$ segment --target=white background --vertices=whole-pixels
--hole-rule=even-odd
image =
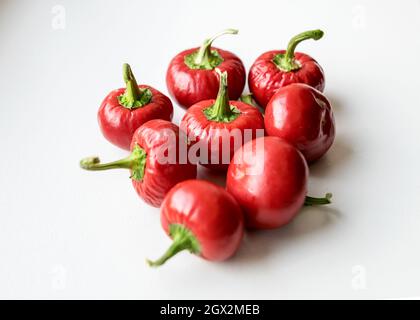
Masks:
[[[0,298],[379,298],[420,296],[420,176],[419,161],[420,113],[419,109],[420,1],[263,1],[45,1],[0,1]],[[99,154],[105,162],[119,158],[127,153],[109,144],[100,134],[96,120],[96,113],[101,101],[110,90],[123,86],[121,67],[123,62],[130,62],[139,83],[149,84],[167,93],[164,79],[168,62],[178,51],[198,45],[207,37],[225,28],[238,28],[241,34],[218,39],[216,45],[239,54],[248,69],[257,56],[268,49],[283,49],[291,36],[308,29],[322,28],[326,36],[318,42],[306,41],[298,49],[315,57],[324,68],[326,75],[326,94],[332,102],[336,117],[337,133],[335,144],[326,158],[311,167],[310,194],[317,196],[332,191],[334,204],[327,208],[307,208],[288,226],[279,230],[248,234],[238,254],[225,263],[210,263],[184,252],[160,269],[149,269],[144,258],[157,258],[170,243],[160,226],[159,211],[144,204],[136,195],[126,171],[86,172],[78,168],[79,158]],[[176,106],[175,120],[177,124],[184,111]],[[65,9],[65,26],[55,19]]]

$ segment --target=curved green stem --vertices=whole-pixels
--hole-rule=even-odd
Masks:
[[[230,105],[228,90],[227,73],[225,70],[223,73],[216,67],[216,71],[219,76],[219,89],[217,97],[214,104],[210,107],[203,110],[208,120],[219,122],[230,122],[236,119],[239,115],[239,110],[234,107]]]
[[[323,205],[332,203],[331,202],[332,195],[331,193],[327,193],[324,198],[318,198],[314,197],[306,196],[304,204],[304,206]]]
[[[199,50],[185,57],[185,61],[186,65],[192,69],[204,69],[211,70],[218,66],[223,60],[223,59],[216,51],[212,51],[211,48],[213,41],[223,35],[228,34],[237,34],[239,30],[233,29],[227,29],[221,32],[220,32],[211,38],[205,40]]]
[[[85,158],[80,161],[80,167],[86,170],[95,171],[107,170],[112,169],[130,169],[132,173],[131,177],[132,179],[141,181],[143,179],[144,173],[147,154],[142,148],[137,145],[135,145],[131,154],[127,157],[113,162],[101,164],[99,157],[89,157]]]
[[[239,30],[233,29],[227,29],[221,32],[220,32],[211,38],[205,40],[201,47],[200,48],[195,58],[195,63],[198,65],[208,65],[210,64],[211,56],[211,46],[214,41],[215,40],[221,36],[227,34],[237,34]]]
[[[123,63],[123,77],[126,84],[126,89],[124,93],[118,97],[118,99],[121,105],[129,109],[133,109],[144,106],[149,103],[152,97],[152,93],[151,93],[150,89],[146,88],[140,89],[130,67],[128,63]]]
[[[318,40],[322,38],[324,34],[323,30],[316,29],[318,30],[314,30],[306,31],[295,36],[290,40],[285,54],[278,54],[273,58],[273,62],[282,70],[287,72],[300,69],[301,66],[299,64],[295,59],[295,50],[298,44],[303,41],[309,39]]]
[[[201,249],[198,241],[191,231],[182,225],[178,224],[171,224],[169,227],[169,233],[173,240],[173,242],[166,252],[158,259],[154,261],[146,260],[149,266],[156,267],[163,265],[167,261],[178,253],[184,250],[189,250],[191,253],[198,254],[200,253]]]

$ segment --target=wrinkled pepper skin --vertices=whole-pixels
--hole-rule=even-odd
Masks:
[[[219,92],[216,99],[206,100],[197,103],[188,109],[181,121],[180,127],[186,133],[189,140],[194,144],[200,144],[200,148],[205,148],[207,151],[205,155],[200,152],[200,164],[212,170],[224,170],[226,171],[236,149],[246,142],[264,134],[264,119],[259,110],[255,107],[243,102],[235,100],[229,100],[228,95],[228,90],[230,93],[230,79],[229,82],[229,91],[227,85],[227,73],[217,70],[220,74]],[[215,118],[209,118],[205,111],[212,109]],[[234,118],[226,122],[226,118],[230,116]]]
[[[231,257],[238,249],[242,240],[244,232],[244,225],[243,214],[239,205],[233,197],[224,189],[212,183],[202,180],[190,180],[182,182],[177,185],[169,192],[162,205],[161,212],[161,223],[164,230],[169,235],[169,226],[172,224],[182,225],[191,232],[199,243],[200,251],[196,253],[206,260],[217,261],[225,260]]]
[[[258,57],[250,69],[248,78],[248,82],[250,90],[253,94],[253,97],[260,106],[265,108],[271,98],[278,89],[294,83],[304,83],[313,87],[322,92],[325,87],[325,76],[322,68],[313,58],[306,54],[298,52],[295,53],[295,58],[301,66],[300,70],[287,72],[280,70],[273,62],[274,56],[280,53],[284,54],[286,50],[274,50],[265,53]]]
[[[195,179],[197,175],[197,165],[189,162],[182,164],[177,160],[176,163],[161,163],[160,158],[164,153],[164,148],[170,146],[171,150],[176,150],[176,156],[179,160],[179,151],[180,131],[178,126],[170,122],[162,120],[156,119],[147,122],[137,129],[134,134],[131,145],[131,150],[136,145],[140,146],[146,153],[146,161],[145,165],[144,176],[141,181],[132,179],[133,186],[140,197],[147,203],[155,207],[159,207],[169,190],[179,182],[190,179]],[[171,132],[177,137],[175,141],[169,139]]]
[[[202,100],[215,99],[217,95],[219,86],[219,82],[217,74],[215,70],[195,69],[191,69],[185,64],[184,60],[186,56],[200,49],[198,48],[193,48],[180,53],[173,58],[169,65],[166,76],[166,81],[169,93],[182,107],[187,108]],[[226,71],[229,78],[229,98],[236,101],[241,95],[245,85],[246,73],[244,65],[238,56],[228,51],[213,47],[210,50],[216,50],[223,59],[223,62],[217,66],[222,72]]]
[[[303,41],[311,39],[316,41],[322,38],[325,33],[321,30],[317,29],[303,32],[293,37],[289,42],[286,50],[275,50],[264,53],[258,57],[251,67],[249,72],[248,79],[249,88],[253,95],[253,97],[262,108],[265,108],[271,98],[278,89],[294,83],[304,83],[313,87],[322,92],[325,87],[325,76],[322,68],[313,58],[306,54],[295,51],[297,45]]]
[[[236,199],[243,209],[247,228],[254,229],[269,229],[281,227],[292,220],[304,204],[307,190],[308,166],[302,154],[293,146],[287,142],[277,137],[263,137],[251,141],[236,151],[228,170],[226,188]]]
[[[264,130],[264,120],[262,114],[254,107],[239,101],[230,101],[230,104],[234,106],[241,112],[240,116],[231,122],[227,123],[219,122],[208,120],[204,114],[203,110],[213,105],[216,100],[205,100],[193,105],[184,116],[180,125],[182,129],[186,132],[188,137],[195,137],[194,143],[202,143],[206,145],[208,149],[208,157],[205,159],[207,163],[200,163],[211,170],[226,171],[230,161],[227,163],[222,163],[223,157],[223,147],[222,143],[223,133],[223,129],[227,129],[230,133],[234,129],[239,129],[243,138],[245,129],[252,130],[252,135],[251,140],[257,137],[257,129]],[[232,135],[230,139],[229,156],[229,160],[232,158],[235,151],[234,138]],[[211,163],[211,154],[216,154],[220,163]],[[217,144],[211,144],[215,140],[220,142]]]
[[[133,135],[130,149],[131,153],[127,157],[112,162],[102,163],[98,157],[86,157],[80,161],[81,168],[91,171],[98,171],[114,169],[126,169],[130,170],[130,177],[134,188],[139,196],[147,203],[158,208],[169,190],[178,183],[182,181],[196,178],[197,174],[197,165],[189,162],[187,157],[188,147],[185,134],[180,131],[178,126],[168,121],[159,119],[154,119],[145,123],[136,130]]]
[[[143,124],[152,119],[161,119],[171,121],[173,114],[173,106],[169,98],[157,90],[147,85],[138,85],[140,89],[147,88],[152,92],[152,98],[150,102],[144,106],[133,109],[129,109],[121,105],[117,98],[125,93],[125,88],[117,89],[108,94],[100,106],[97,117],[100,128],[105,138],[113,144],[125,150],[129,150],[134,132]]]
[[[271,136],[276,136],[284,139],[300,150],[309,164],[313,163],[324,155],[329,149],[333,143],[335,135],[335,122],[333,112],[329,101],[321,92],[305,84],[293,84],[286,87],[280,88],[268,103],[265,113],[265,126],[267,134]]]

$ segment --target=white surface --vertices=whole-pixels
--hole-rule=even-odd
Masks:
[[[420,225],[419,112],[420,1],[273,1],[197,1],[0,1],[0,298],[383,298],[420,296]],[[281,230],[249,234],[236,257],[225,263],[210,263],[184,252],[160,269],[149,269],[144,259],[158,257],[170,243],[160,226],[158,211],[139,201],[124,171],[92,173],[78,169],[80,157],[96,154],[106,161],[116,159],[126,154],[105,141],[98,130],[96,113],[102,99],[110,90],[122,86],[121,67],[123,62],[130,62],[138,79],[167,93],[164,78],[168,62],[179,51],[199,44],[208,36],[227,27],[239,28],[240,35],[220,38],[216,45],[237,53],[248,68],[259,54],[269,49],[284,48],[291,36],[306,29],[321,28],[327,33],[321,41],[302,43],[298,49],[314,56],[326,70],[326,93],[333,103],[338,132],[334,147],[326,158],[311,168],[310,193],[317,196],[332,190],[334,203],[330,208],[306,208],[292,224]],[[65,29],[56,29],[55,15],[64,7],[66,15]],[[176,106],[176,124],[183,112]]]

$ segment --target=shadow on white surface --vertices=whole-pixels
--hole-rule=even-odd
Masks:
[[[245,236],[243,243],[237,254],[229,261],[233,264],[252,263],[259,263],[260,260],[269,259],[270,255],[280,256],[283,249],[299,240],[311,241],[311,237],[315,236],[316,233],[324,230],[333,226],[340,217],[340,212],[334,208],[326,206],[320,206],[318,207],[304,207],[295,219],[287,225],[279,229],[259,231],[248,231]]]
[[[352,159],[354,153],[350,143],[346,141],[345,137],[340,131],[340,125],[339,123],[340,113],[344,112],[345,107],[340,103],[340,99],[334,95],[328,94],[327,96],[331,103],[333,111],[335,115],[336,129],[336,136],[333,144],[328,152],[320,159],[316,162],[310,166],[310,172],[311,176],[318,177],[327,177],[333,173],[331,172],[339,169],[339,167],[346,167],[347,163]]]
[[[210,181],[224,188],[226,184],[226,175],[227,171],[213,171],[206,168],[200,165],[198,167],[198,173],[197,178],[200,179]]]
[[[341,114],[341,113],[346,111],[346,106],[343,105],[340,101],[341,101],[340,98],[333,93],[329,92],[325,93],[326,96],[330,102],[332,110],[333,110],[335,116],[336,115]]]
[[[353,155],[353,150],[347,142],[341,137],[337,136],[331,148],[326,155],[315,163],[310,166],[310,175],[314,177],[327,177],[332,175],[332,171],[335,171],[339,169],[339,167],[345,167],[346,165],[351,159]]]

